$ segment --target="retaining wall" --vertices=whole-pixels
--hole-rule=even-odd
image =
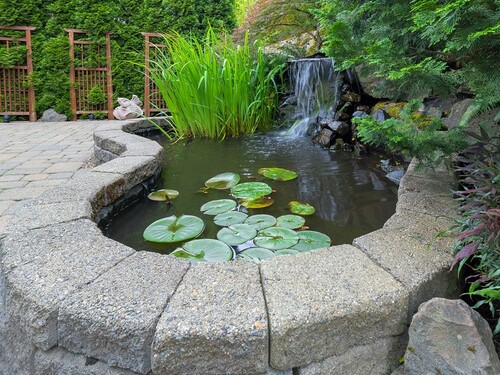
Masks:
[[[276,257],[257,264],[240,260],[222,264],[194,264],[169,256],[137,251],[103,236],[95,223],[102,209],[114,204],[131,189],[155,175],[160,167],[163,150],[157,143],[132,134],[149,126],[147,121],[105,124],[94,132],[95,156],[104,163],[91,170],[79,170],[67,184],[55,188],[21,207],[7,229],[0,246],[0,373],[12,374],[293,374],[350,374],[389,374],[397,367],[406,347],[407,328],[419,305],[433,297],[458,297],[455,272],[448,272],[452,259],[449,250],[454,238],[450,235],[435,236],[449,227],[454,204],[449,193],[455,186],[455,179],[443,171],[417,172],[412,164],[401,182],[396,212],[382,229],[355,239],[353,245],[342,245],[297,255]]]

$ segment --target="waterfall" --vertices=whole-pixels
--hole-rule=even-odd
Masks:
[[[292,119],[295,123],[286,134],[292,137],[304,136],[307,133],[310,126],[317,124],[319,119],[333,119],[335,115],[335,109],[339,103],[340,74],[334,70],[334,60],[329,58],[304,58],[290,61],[290,82],[294,90],[295,97],[297,102],[296,109]]]

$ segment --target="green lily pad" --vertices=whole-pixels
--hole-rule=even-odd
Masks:
[[[181,249],[176,249],[172,254],[172,255],[194,261],[206,261],[225,262],[231,260],[233,256],[233,252],[230,246],[220,241],[212,239],[198,239],[187,242],[183,245]]]
[[[246,199],[253,199],[261,197],[272,193],[272,188],[268,184],[261,182],[249,182],[245,183],[239,184],[231,188],[231,193],[235,198]]]
[[[247,208],[254,209],[263,208],[271,206],[274,202],[274,201],[271,197],[267,196],[263,196],[256,198],[252,199],[246,198],[248,199],[242,199],[240,202],[241,205]]]
[[[186,240],[197,237],[198,235],[202,233],[205,227],[203,220],[195,216],[187,215],[182,215],[178,217],[174,215],[169,217],[163,218],[156,221],[149,225],[145,230],[143,234],[144,239],[151,242],[160,243],[172,243]]]
[[[236,211],[231,211],[216,215],[214,218],[214,223],[219,226],[226,226],[243,223],[248,217],[248,215],[242,212]]]
[[[300,215],[311,215],[315,212],[315,208],[309,204],[305,203],[301,203],[297,201],[292,201],[288,203],[292,213]]]
[[[328,247],[331,243],[331,239],[326,235],[322,233],[315,231],[308,230],[304,231],[298,232],[299,242],[295,245],[290,248],[297,250],[301,252],[305,252],[310,251],[316,249]]]
[[[283,250],[279,250],[275,251],[275,255],[277,256],[284,255],[295,255],[300,253],[299,251],[292,249],[281,249]]]
[[[253,239],[257,234],[257,230],[251,226],[246,224],[237,224],[221,229],[217,234],[217,238],[221,241],[229,245],[234,246],[242,244],[248,241]]]
[[[150,193],[148,196],[149,199],[155,201],[165,201],[169,202],[174,199],[179,195],[179,192],[175,190],[169,189],[162,189]]]
[[[286,228],[272,227],[259,231],[257,237],[255,237],[254,242],[258,247],[262,247],[273,250],[279,250],[289,248],[297,244],[299,240],[298,234],[294,231],[290,229]]]
[[[255,228],[256,230],[260,230],[265,229],[271,227],[275,225],[277,221],[276,218],[270,215],[264,214],[260,214],[258,215],[254,215],[250,216],[246,219],[244,223],[249,225]]]
[[[285,181],[292,180],[296,178],[297,178],[297,173],[294,171],[289,170],[282,168],[259,168],[258,173],[270,179],[278,181]]]
[[[240,179],[240,175],[235,173],[230,172],[226,172],[215,176],[206,181],[205,184],[206,187],[221,190],[232,188],[233,186],[237,185]]]
[[[300,228],[304,225],[305,221],[306,220],[302,217],[297,215],[283,215],[279,217],[278,216],[276,226],[286,228],[292,229],[296,229]]]
[[[247,259],[260,261],[261,260],[271,258],[276,256],[274,252],[268,249],[264,248],[256,247],[252,247],[254,248],[249,248],[241,252],[240,254],[243,258]]]
[[[230,211],[234,209],[238,205],[234,200],[226,199],[221,199],[219,200],[215,200],[205,203],[199,210],[203,212],[208,215],[216,215]]]

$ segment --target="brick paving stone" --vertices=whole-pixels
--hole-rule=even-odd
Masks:
[[[28,181],[7,181],[5,182],[0,182],[0,190],[5,189],[13,189],[23,187],[27,185],[28,183]]]
[[[4,182],[19,181],[23,179],[26,175],[0,175],[0,182]]]
[[[74,174],[74,172],[60,172],[56,173],[53,173],[49,174],[48,180],[53,180],[51,179],[59,180],[57,179],[67,180],[71,178]]]
[[[49,176],[49,174],[42,173],[40,174],[35,174],[27,175],[21,180],[26,181],[38,181],[47,179]]]
[[[46,169],[45,168],[45,173],[70,172],[72,172],[76,171],[82,167],[83,163],[81,162],[67,162],[65,163],[56,163]]]

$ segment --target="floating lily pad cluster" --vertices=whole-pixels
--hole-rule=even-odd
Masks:
[[[158,220],[147,227],[143,236],[148,241],[159,243],[174,243],[190,240],[172,252],[173,256],[188,259],[192,261],[228,261],[237,257],[259,262],[264,259],[287,254],[296,254],[330,246],[331,240],[326,234],[310,230],[304,226],[305,220],[301,215],[312,215],[315,211],[313,206],[295,201],[288,203],[292,214],[276,217],[265,214],[249,215],[238,210],[242,207],[257,209],[267,207],[274,203],[270,195],[274,190],[265,182],[251,182],[239,183],[241,177],[236,173],[226,172],[213,177],[205,182],[206,189],[229,190],[234,199],[220,199],[207,202],[199,209],[203,214],[213,216],[214,223],[222,228],[217,232],[217,239],[194,239],[203,232],[205,225],[202,219],[190,215],[172,216]],[[258,173],[273,180],[280,181],[287,181],[297,178],[296,172],[280,168],[260,168]],[[164,189],[150,194],[150,199],[170,202],[180,194],[174,190]]]

